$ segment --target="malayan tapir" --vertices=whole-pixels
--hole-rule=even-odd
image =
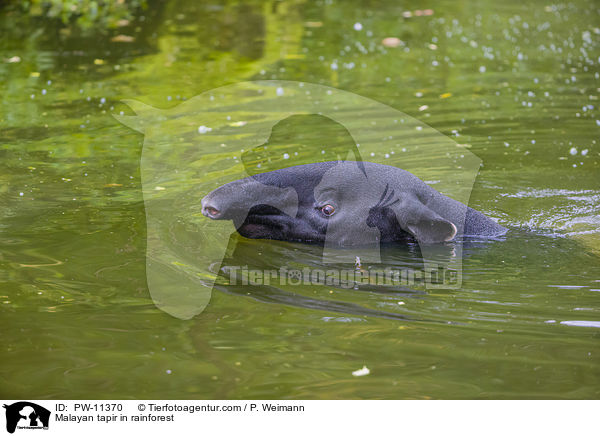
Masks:
[[[333,161],[300,165],[255,175],[228,183],[212,191],[202,199],[202,212],[206,217],[217,220],[232,220],[239,234],[248,238],[281,240],[342,246],[357,246],[378,243],[400,243],[415,240],[421,244],[443,243],[462,237],[492,238],[505,234],[508,230],[483,214],[442,194],[409,172],[392,166],[360,161]]]

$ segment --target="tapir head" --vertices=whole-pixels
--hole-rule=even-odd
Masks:
[[[208,194],[202,201],[202,213],[209,218],[231,220],[241,235],[250,238],[270,239],[319,243],[327,243],[340,246],[365,245],[382,242],[402,241],[411,239],[427,243],[444,242],[454,238],[460,225],[436,212],[430,205],[436,197],[441,195],[412,174],[394,167],[370,163],[340,162],[308,164],[260,174],[226,184]]]

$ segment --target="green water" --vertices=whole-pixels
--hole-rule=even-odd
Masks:
[[[581,0],[563,3],[523,2],[330,2],[151,2],[120,29],[68,27],[7,5],[0,9],[0,133],[0,351],[0,394],[5,398],[268,398],[309,399],[600,398],[600,160],[598,102],[600,82],[600,13],[597,2]],[[144,136],[117,122],[111,114],[132,113],[120,100],[134,98],[161,109],[170,109],[207,90],[237,82],[263,79],[294,80],[336,87],[384,103],[425,123],[456,141],[483,160],[469,203],[511,229],[506,239],[465,248],[462,286],[459,290],[383,289],[342,289],[318,286],[276,290],[215,290],[205,311],[190,320],[180,320],[155,307],[146,282],[146,223],[140,165]],[[284,262],[319,263],[313,247],[286,243],[238,240],[238,259],[270,266]],[[213,189],[221,180],[210,168],[200,168],[188,182]],[[301,130],[319,131],[327,141],[326,125],[291,125],[291,139],[321,140]],[[410,251],[390,249],[388,261],[393,264],[416,262]],[[385,47],[381,41],[392,36],[403,41],[396,47]],[[372,371],[367,377],[351,375],[365,365]],[[433,15],[417,16],[413,11],[433,8]],[[395,155],[394,164],[403,168],[402,156]],[[220,160],[232,157],[221,151]]]

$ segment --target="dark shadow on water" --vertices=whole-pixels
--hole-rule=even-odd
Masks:
[[[250,288],[246,286],[219,285],[215,285],[215,289],[230,295],[242,296],[251,298],[259,302],[281,304],[296,307],[340,313],[349,315],[366,316],[372,316],[387,319],[407,321],[417,321],[410,317],[395,313],[371,309],[350,303],[330,300],[324,300],[307,297],[280,289],[272,286],[262,285],[253,286]],[[418,320],[421,321],[435,322],[433,320]]]
[[[282,268],[300,270],[304,268],[321,269],[353,269],[356,265],[346,264],[322,264],[322,246],[276,241],[247,239],[235,233],[230,238],[226,257],[221,264],[215,288],[225,294],[253,299],[261,302],[354,315],[408,321],[455,323],[447,320],[433,320],[365,307],[361,302],[368,300],[356,293],[381,295],[378,299],[393,300],[430,298],[424,285],[417,283],[413,286],[397,286],[357,283],[350,286],[346,283],[310,283],[301,285],[291,292],[289,286],[279,287],[277,283],[244,284],[231,282],[227,270],[233,266],[250,270],[270,271]],[[468,240],[463,243],[463,289],[469,289],[471,278],[477,278],[478,284],[485,283],[485,275],[490,277],[489,287],[493,288],[492,278],[497,278],[500,273],[511,280],[522,276],[527,283],[542,282],[541,286],[552,284],[570,284],[567,272],[587,264],[598,263],[598,256],[588,252],[576,241],[561,237],[553,237],[525,231],[512,230],[504,240]],[[423,266],[418,244],[409,244],[403,245],[384,245],[381,250],[382,262],[377,268],[406,268],[419,269]],[[337,295],[359,299],[361,304],[303,295],[316,289],[320,294],[329,289],[340,291]],[[456,290],[439,290],[443,293],[452,293]]]
[[[239,276],[236,277],[237,282],[232,283],[230,269],[234,267],[245,268],[258,271],[278,271],[282,268],[300,271],[307,267],[310,271],[319,270],[355,270],[357,265],[347,264],[322,264],[322,246],[277,241],[248,239],[234,233],[230,238],[226,256],[221,264],[214,288],[227,294],[251,298],[257,301],[339,313],[407,321],[441,322],[439,320],[417,319],[398,313],[369,308],[358,304],[342,301],[309,297],[301,294],[314,289],[324,290],[334,289],[356,295],[357,292],[380,294],[395,300],[406,298],[421,298],[426,295],[425,289],[417,289],[405,286],[397,286],[359,283],[345,281],[335,282],[312,282],[297,286],[298,292],[292,292],[270,284],[241,284]],[[411,245],[406,247],[396,247],[395,254],[392,259],[390,248],[386,266],[394,268],[407,267],[417,268],[422,266],[421,260],[414,256],[415,247]]]

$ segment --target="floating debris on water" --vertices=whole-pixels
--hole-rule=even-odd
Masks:
[[[130,43],[135,41],[135,37],[127,35],[120,34],[112,38],[111,39],[112,42],[119,42]]]
[[[407,11],[402,12],[402,16],[406,18],[423,16],[430,16],[434,14],[434,11],[431,9],[427,9],[423,10]]]
[[[561,321],[560,324],[570,326],[589,327],[600,328],[600,321],[595,321],[577,320],[573,320],[571,321]]]
[[[396,37],[385,37],[380,43],[386,47],[390,47],[392,48],[397,47],[401,45],[405,45],[403,41]]]
[[[370,374],[370,370],[365,366],[364,366],[360,369],[352,372],[352,375],[357,377],[369,375]]]

